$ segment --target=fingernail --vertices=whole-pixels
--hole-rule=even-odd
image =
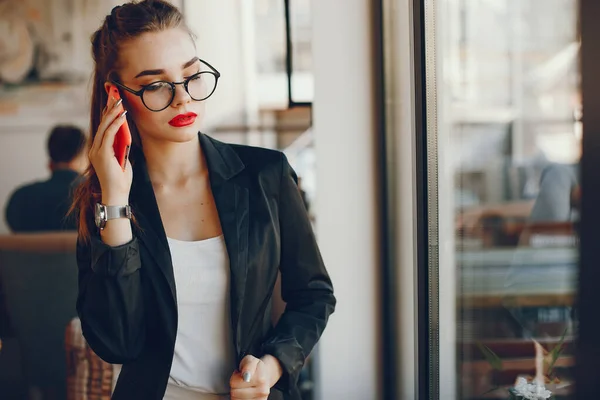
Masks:
[[[127,113],[127,110],[123,111],[119,116],[119,118],[120,118],[124,117]]]
[[[243,380],[247,383],[249,383],[251,379],[251,375],[250,372],[244,372],[243,375]]]
[[[112,106],[115,108],[116,108],[122,103],[122,99],[120,99]]]

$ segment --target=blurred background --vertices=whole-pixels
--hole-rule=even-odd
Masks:
[[[301,387],[305,399],[507,399],[519,378],[542,384],[558,399],[573,398],[577,367],[575,347],[583,317],[576,310],[577,301],[595,305],[595,293],[580,291],[579,280],[597,261],[592,251],[583,262],[581,246],[587,233],[591,243],[597,215],[585,212],[582,184],[591,205],[595,196],[597,175],[593,166],[580,164],[587,133],[596,127],[582,124],[585,98],[595,98],[597,53],[588,45],[588,69],[581,67],[587,43],[598,40],[582,15],[600,18],[600,10],[589,0],[326,0],[174,0],[197,35],[198,53],[222,73],[216,93],[209,99],[203,131],[220,140],[284,150],[296,172],[338,300],[337,310],[303,371]],[[89,136],[90,36],[118,0],[0,0],[0,206],[3,212],[0,229],[0,399],[107,399],[118,372],[93,354],[83,340],[74,309],[76,275],[73,232],[17,227],[33,215],[18,211],[26,202],[15,190],[56,176],[47,144],[54,127],[67,126]],[[588,160],[600,157],[600,146],[589,146]],[[77,169],[68,159],[64,168]],[[37,186],[39,197],[47,191]]]

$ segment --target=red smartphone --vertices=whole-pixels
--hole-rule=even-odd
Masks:
[[[127,120],[125,120],[116,134],[113,146],[116,158],[120,165],[124,171],[127,161],[132,141],[131,135]],[[113,97],[118,100],[121,98],[118,88],[114,85],[109,85],[108,96]],[[124,110],[123,105],[120,103],[118,112],[119,116]]]

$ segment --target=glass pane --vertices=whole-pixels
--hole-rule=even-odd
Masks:
[[[254,52],[256,59],[257,86],[261,89],[256,92],[259,104],[263,106],[283,108],[287,107],[288,99],[286,64],[286,36],[284,2],[280,0],[255,0],[253,4],[254,8],[254,16],[253,20],[255,40],[255,47]]]
[[[440,72],[437,81],[439,151],[449,158],[453,179],[448,193],[439,192],[440,218],[454,221],[453,237],[440,237],[440,244],[454,241],[455,281],[439,283],[453,285],[456,298],[440,298],[440,306],[456,304],[456,371],[439,371],[457,374],[457,399],[509,398],[509,390],[527,390],[519,382],[542,386],[558,398],[568,398],[573,392],[573,339],[577,328],[573,304],[576,294],[578,255],[577,223],[579,212],[580,105],[578,61],[579,48],[576,0],[438,0],[436,30],[436,61]]]
[[[258,84],[261,89],[258,94],[259,104],[267,106],[287,107],[288,99],[288,86],[286,64],[286,34],[284,0],[254,0],[255,51],[257,63]],[[312,102],[314,90],[313,86],[312,63],[312,23],[311,0],[290,0],[290,32],[292,44],[292,101],[297,102]]]
[[[295,102],[312,102],[314,89],[313,83],[312,66],[312,29],[311,6],[311,0],[290,0],[290,14],[292,49],[292,100]]]

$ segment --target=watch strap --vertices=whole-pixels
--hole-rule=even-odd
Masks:
[[[127,205],[123,206],[105,206],[106,212],[106,221],[114,219],[125,218],[131,219],[131,209],[130,205]]]

